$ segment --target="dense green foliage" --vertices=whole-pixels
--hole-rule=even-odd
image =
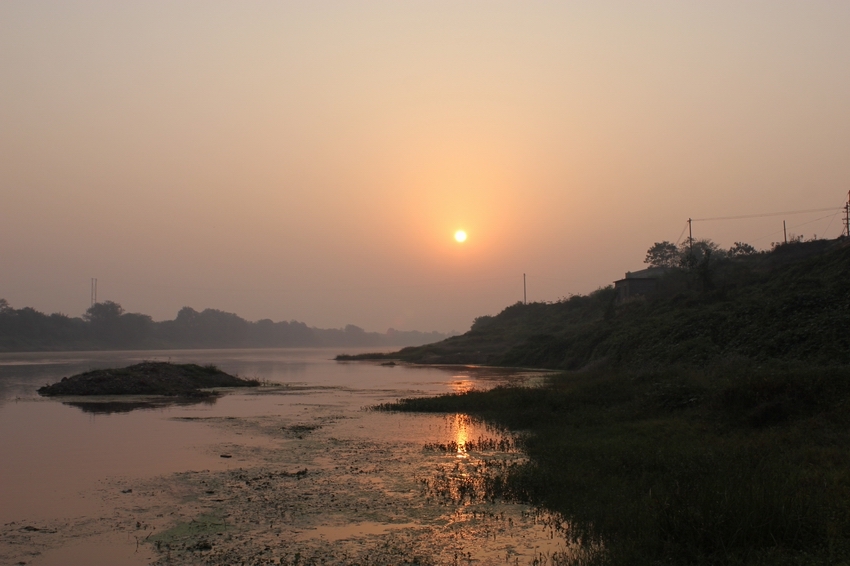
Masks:
[[[200,312],[188,307],[181,309],[174,320],[155,322],[150,316],[136,313],[126,313],[119,304],[109,301],[93,305],[82,318],[72,318],[62,314],[47,315],[28,307],[17,309],[11,308],[5,300],[0,299],[0,351],[207,348],[359,346],[401,346],[443,339],[445,334],[390,330],[385,334],[369,332],[351,324],[342,329],[321,329],[309,327],[300,321],[276,322],[266,319],[255,322],[248,321],[235,314],[213,309],[206,309]]]
[[[390,357],[421,363],[465,363],[574,370],[589,366],[624,367],[678,364],[700,366],[721,359],[738,358],[754,360],[794,360],[815,363],[850,363],[850,246],[842,240],[795,243],[777,247],[771,252],[699,262],[690,269],[672,269],[659,280],[655,293],[619,304],[615,289],[608,286],[586,296],[576,296],[554,303],[514,304],[495,316],[480,317],[468,333],[426,346],[406,348]]]
[[[582,563],[619,565],[668,564],[836,564],[850,561],[850,416],[845,409],[850,397],[850,371],[846,366],[814,369],[802,366],[768,368],[736,363],[710,370],[627,372],[574,372],[554,377],[542,388],[506,388],[426,399],[411,399],[381,408],[392,410],[467,413],[524,433],[524,447],[531,461],[510,468],[490,481],[488,495],[539,503],[562,514],[572,524],[570,534],[593,549]]]

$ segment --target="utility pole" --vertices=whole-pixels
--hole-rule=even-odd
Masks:
[[[787,238],[786,222],[787,221],[783,220],[783,225],[784,239],[784,243],[786,244],[788,243]]]
[[[527,300],[526,281],[526,275],[524,272],[523,277],[523,287],[524,297],[523,304],[527,304]]]
[[[692,225],[692,220],[690,217],[687,222],[688,223],[689,239],[688,237],[690,251],[693,252],[693,246]]]
[[[92,278],[91,281],[91,306],[94,306],[97,302],[97,278]]]
[[[848,200],[845,206],[845,230],[844,234],[850,238],[850,191],[848,191]]]

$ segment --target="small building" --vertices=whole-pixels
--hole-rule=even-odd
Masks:
[[[644,296],[650,293],[656,289],[658,279],[669,270],[663,267],[651,267],[643,270],[632,272],[626,272],[625,278],[614,282],[614,286],[617,293],[616,303],[621,304],[637,297]]]

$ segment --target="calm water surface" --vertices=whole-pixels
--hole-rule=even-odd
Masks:
[[[330,489],[329,502],[349,496],[363,486],[351,484],[351,473],[364,473],[385,502],[406,489],[387,487],[400,476],[427,472],[434,467],[455,465],[468,454],[423,454],[424,445],[463,441],[498,434],[459,416],[405,415],[365,412],[362,408],[404,397],[489,388],[499,384],[539,379],[539,375],[498,369],[385,366],[376,363],[332,361],[337,350],[309,349],[263,349],[259,350],[221,350],[0,354],[0,522],[4,527],[0,541],[0,562],[23,561],[29,564],[96,563],[148,564],[164,558],[155,551],[149,535],[166,531],[178,516],[157,507],[166,497],[180,503],[183,515],[217,508],[210,502],[204,507],[178,491],[198,488],[187,479],[203,476],[205,485],[237,476],[244,469],[281,470],[282,478],[302,467]],[[132,410],[126,405],[76,403],[38,397],[36,388],[89,369],[131,365],[144,360],[215,364],[227,372],[262,380],[266,385],[258,390],[233,392],[211,402],[188,405],[148,406]],[[272,520],[265,536],[298,542],[312,538],[324,541],[357,540],[361,551],[369,540],[405,529],[411,532],[438,524],[444,532],[447,519],[436,520],[430,515],[458,513],[458,509],[431,510],[419,502],[410,487],[404,507],[418,510],[397,515],[357,515],[326,509],[287,512],[288,530],[282,533]],[[500,563],[527,555],[504,546],[482,562]],[[552,534],[541,531],[541,543],[525,540],[526,546],[538,548]],[[144,489],[160,494],[142,502]],[[463,538],[452,532],[452,544]],[[176,553],[167,560],[182,563]],[[432,547],[433,554],[447,551]]]

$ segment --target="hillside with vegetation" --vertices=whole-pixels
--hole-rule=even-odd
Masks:
[[[494,317],[481,317],[466,335],[390,355],[407,360],[573,369],[552,375],[540,387],[507,387],[427,398],[404,399],[377,407],[382,410],[466,414],[513,433],[529,460],[506,466],[497,458],[427,480],[430,491],[455,503],[500,498],[539,505],[559,514],[561,533],[576,544],[573,554],[549,557],[553,564],[613,566],[706,565],[774,566],[850,564],[850,351],[850,241],[793,242],[764,253],[718,253],[706,242],[690,259],[668,242],[649,249],[648,263],[667,269],[653,293],[625,300],[611,287],[551,304],[513,305]]]
[[[612,286],[552,303],[513,304],[495,316],[480,316],[467,333],[433,344],[407,348],[386,356],[414,363],[453,363],[577,370],[592,367],[665,367],[670,365],[703,366],[719,360],[742,359],[759,361],[782,360],[819,364],[850,363],[850,244],[843,240],[821,240],[780,245],[768,252],[712,253],[710,242],[701,242],[677,258],[653,257],[651,248],[647,258],[651,264],[667,268],[652,293],[621,302]]]

